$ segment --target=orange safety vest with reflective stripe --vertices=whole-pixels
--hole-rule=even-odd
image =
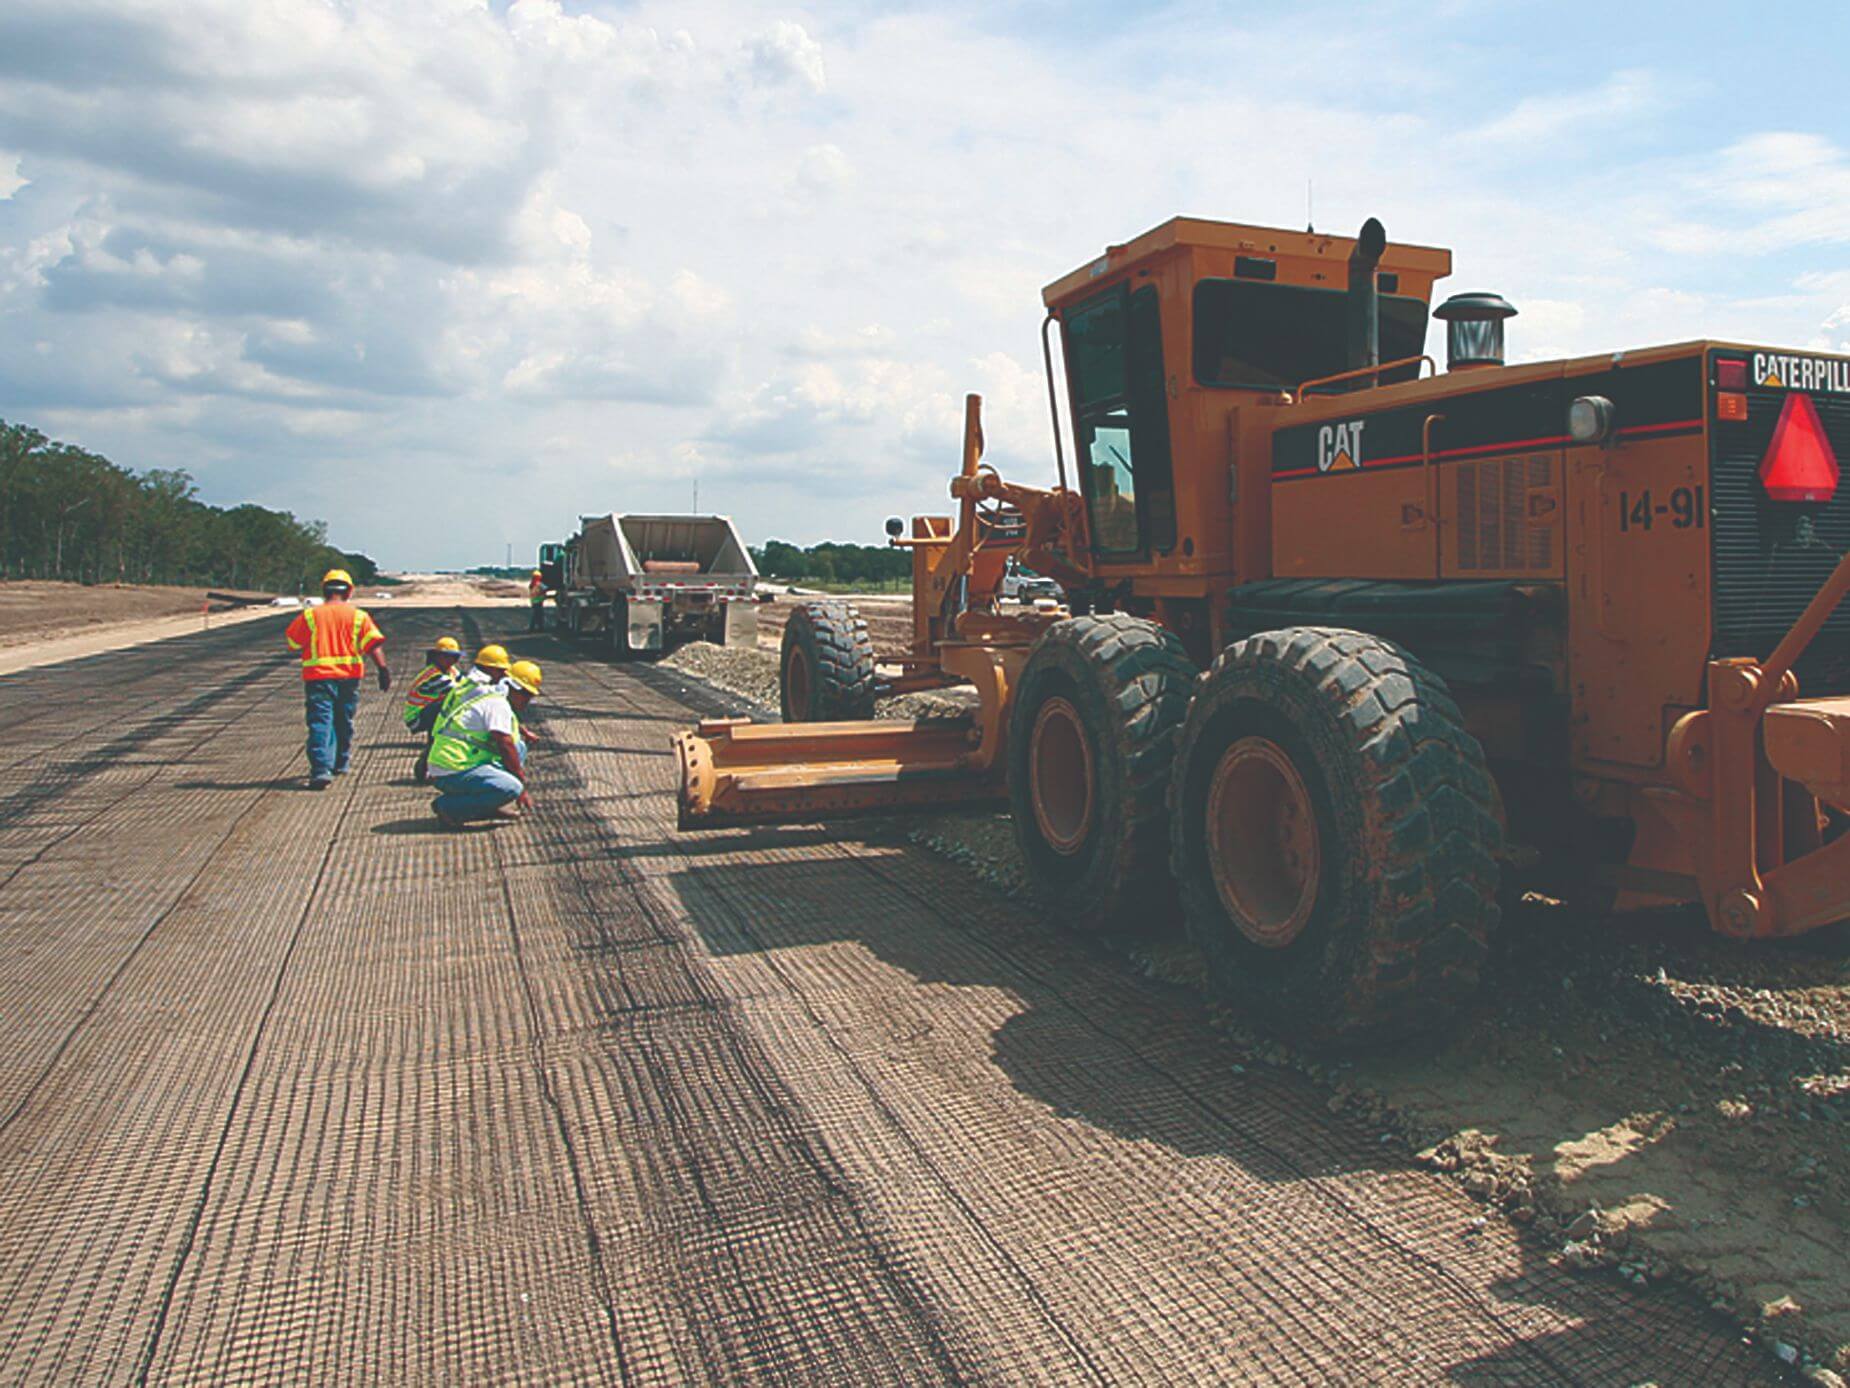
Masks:
[[[385,639],[366,610],[344,602],[325,602],[321,606],[304,609],[286,629],[285,639],[291,650],[300,653],[303,680],[358,679],[364,674],[363,655]]]
[[[529,600],[531,605],[539,605],[543,604],[546,591],[543,579],[537,578],[531,578],[529,586]]]
[[[455,689],[462,679],[461,673],[452,666],[448,671],[433,664],[427,664],[412,681],[404,706],[402,716],[407,727],[413,727],[430,705],[441,702]]]

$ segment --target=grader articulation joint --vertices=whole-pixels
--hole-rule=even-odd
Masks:
[[[1850,447],[1850,361],[1707,341],[1515,366],[1502,365],[1503,299],[1460,295],[1445,305],[1454,370],[1435,374],[1423,349],[1432,287],[1452,269],[1449,251],[1390,243],[1372,219],[1356,240],[1177,218],[1061,278],[1043,294],[1065,369],[1047,357],[1059,483],[1046,489],[1006,481],[984,462],[979,400],[968,399],[955,514],[888,527],[913,560],[913,635],[907,649],[875,653],[848,604],[801,606],[784,635],[782,727],[711,721],[680,737],[683,828],[1007,799],[1026,870],[1042,899],[1077,928],[1119,929],[1177,906],[1220,987],[1262,1018],[1313,1036],[1415,1029],[1435,1022],[1472,990],[1504,892],[1519,882],[1594,907],[1699,901],[1717,930],[1741,937],[1795,936],[1850,916],[1850,486],[1839,487],[1837,457]],[[873,720],[874,692],[973,686],[970,714],[905,723]],[[997,591],[1011,560],[1062,584],[1067,605],[1007,606]]]

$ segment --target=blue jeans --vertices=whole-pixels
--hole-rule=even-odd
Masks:
[[[439,792],[432,806],[437,813],[459,821],[490,818],[496,809],[517,799],[523,788],[522,783],[497,762],[481,765],[470,770],[433,778]]]
[[[354,716],[357,711],[359,679],[308,680],[304,683],[307,729],[307,755],[311,779],[324,779],[347,770],[351,755]]]

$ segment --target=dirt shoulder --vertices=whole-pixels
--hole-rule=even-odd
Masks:
[[[1215,1008],[1216,1024],[1257,1061],[1295,1067],[1328,1085],[1331,1107],[1360,1109],[1394,1130],[1427,1162],[1515,1221],[1558,1262],[1638,1284],[1689,1283],[1784,1361],[1817,1370],[1819,1383],[1850,1368],[1850,1155],[1850,960],[1715,938],[1697,912],[1603,917],[1531,897],[1507,913],[1478,1004],[1451,1032],[1433,1042],[1331,1061],[1248,1029],[1232,1010]],[[1007,814],[971,813],[911,817],[910,834],[1008,894],[1025,894],[1025,880]],[[776,661],[765,652],[687,652],[670,661],[684,672],[774,708]],[[1206,992],[1203,963],[1170,911],[1124,957],[1151,976]]]
[[[211,599],[206,589],[181,587],[86,585],[33,581],[4,581],[0,583],[0,675],[287,612],[294,610],[263,604],[240,607]],[[364,590],[357,599],[375,613],[390,638],[392,608],[396,606],[525,606],[525,596],[513,593],[511,584],[446,576],[416,576],[399,586]]]
[[[126,585],[86,585],[50,581],[0,580],[0,647],[18,646],[70,636],[86,630],[185,616],[198,618],[207,606],[222,612],[230,605],[210,600],[206,588]]]

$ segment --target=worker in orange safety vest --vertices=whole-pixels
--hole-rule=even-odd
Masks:
[[[318,607],[305,608],[284,631],[289,648],[300,655],[306,707],[309,788],[324,791],[334,777],[349,770],[359,683],[368,657],[376,667],[379,689],[389,691],[391,678],[385,655],[383,635],[368,612],[348,602],[354,581],[345,569],[332,569],[322,579],[324,602]]]
[[[464,675],[457,667],[461,657],[461,647],[456,638],[447,635],[439,638],[427,654],[427,663],[411,681],[402,714],[407,730],[426,737],[414,767],[414,779],[421,784],[427,780],[429,739],[446,699],[464,680]]]

